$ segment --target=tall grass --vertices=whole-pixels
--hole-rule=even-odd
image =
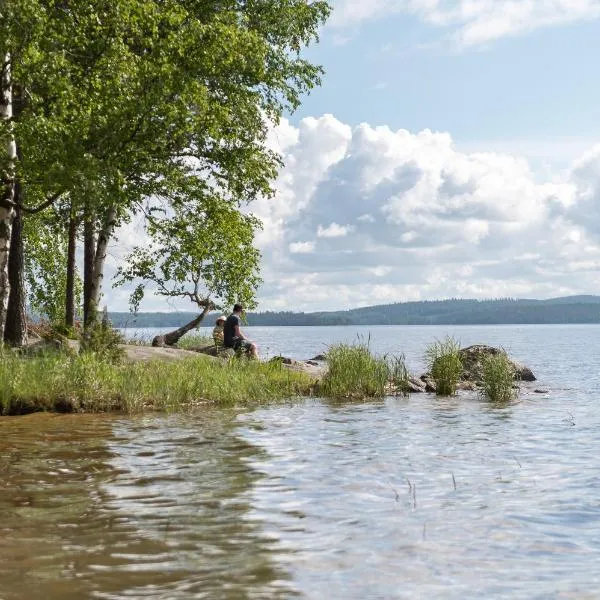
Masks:
[[[326,397],[341,398],[353,398],[382,397],[391,391],[404,392],[407,388],[406,383],[408,376],[403,357],[390,358],[386,357],[377,357],[372,354],[367,343],[360,342],[352,345],[340,344],[331,346],[327,352],[327,359],[328,369],[319,388],[320,394]]]
[[[0,409],[2,414],[13,414],[43,410],[102,412],[112,410],[135,412],[145,409],[174,410],[201,403],[232,405],[256,404],[310,394],[315,382],[309,375],[285,369],[280,366],[248,361],[223,361],[201,356],[175,362],[158,361],[114,364],[100,359],[91,353],[73,357],[57,354],[24,359],[7,352],[0,355]]]
[[[496,354],[486,356],[483,360],[482,369],[482,381],[481,394],[486,398],[494,402],[502,403],[512,401],[516,396],[516,391],[514,387],[515,373],[515,369],[506,352],[503,351]]]
[[[203,335],[199,333],[188,333],[181,338],[177,343],[177,347],[181,349],[191,349],[199,347],[208,346],[214,346],[215,343],[211,335]]]
[[[456,393],[457,387],[462,371],[462,364],[460,356],[460,345],[458,341],[451,337],[447,337],[443,340],[436,340],[428,346],[425,353],[425,357],[429,371],[436,384],[436,394],[442,396],[450,396]]]

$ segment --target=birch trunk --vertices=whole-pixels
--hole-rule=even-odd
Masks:
[[[24,248],[22,214],[18,207],[21,203],[21,184],[17,181],[14,188],[17,207],[13,221],[9,259],[9,277],[10,289],[4,338],[5,343],[14,347],[24,347],[27,343],[27,326],[24,275]]]
[[[152,342],[152,346],[156,347],[171,346],[175,345],[179,340],[182,337],[188,332],[197,327],[209,311],[211,306],[210,303],[207,303],[202,313],[196,318],[185,325],[169,333],[155,337]]]
[[[14,196],[14,167],[17,157],[15,138],[11,133],[13,112],[12,99],[11,58],[7,52],[2,58],[2,62],[0,106],[0,121],[4,121],[8,126],[9,135],[5,141],[3,151],[6,162],[6,171],[0,174],[3,185],[0,198],[0,343],[4,338],[10,291],[9,268],[9,258],[14,212],[13,208]]]
[[[73,209],[71,209],[68,234],[67,264],[66,281],[65,310],[65,326],[73,328],[75,320],[75,289],[76,267],[76,243],[77,223]]]
[[[83,301],[83,310],[84,326],[86,330],[90,324],[90,307],[92,283],[95,259],[96,245],[93,216],[90,211],[89,207],[86,207],[84,225],[84,278]]]
[[[104,268],[107,252],[108,243],[115,228],[117,215],[115,207],[111,207],[108,211],[104,226],[99,233],[94,260],[93,275],[91,281],[89,311],[88,317],[90,323],[94,323],[96,319],[101,296],[102,285],[104,276]]]

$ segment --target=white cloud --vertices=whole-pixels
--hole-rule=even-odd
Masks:
[[[318,237],[331,238],[343,237],[354,231],[354,227],[347,225],[343,226],[336,223],[332,222],[328,227],[318,226],[317,235]]]
[[[600,145],[576,161],[570,169],[542,176],[534,172],[525,158],[497,152],[464,153],[457,150],[450,135],[427,130],[417,133],[362,124],[351,129],[330,116],[310,121],[311,135],[282,152],[286,164],[278,184],[282,195],[264,202],[257,216],[269,218],[283,198],[287,209],[278,226],[278,236],[272,236],[262,248],[266,258],[261,299],[263,308],[280,307],[301,310],[334,309],[385,302],[450,297],[532,296],[546,297],[560,294],[595,292],[600,286],[600,276],[595,268],[600,264]],[[310,177],[310,183],[290,175],[298,164]],[[298,240],[314,239],[302,254]],[[321,132],[330,143],[314,145]],[[297,131],[306,130],[302,122]]]
[[[310,241],[305,242],[294,242],[289,244],[289,249],[290,253],[295,254],[304,254],[313,253],[315,250],[315,243]]]
[[[453,40],[461,47],[475,46],[504,37],[528,32],[536,29],[581,21],[596,19],[600,17],[600,0],[370,0],[334,0],[334,12],[331,19],[331,26],[339,30],[394,14],[401,14],[414,16],[429,24],[449,31]]]
[[[427,130],[417,133],[362,124],[353,129],[329,115],[304,120],[296,127],[285,121],[269,137],[274,148],[280,150],[285,164],[275,185],[278,193],[253,205],[252,210],[266,225],[258,241],[263,254],[263,285],[259,293],[260,309],[322,310],[347,308],[387,302],[454,297],[488,298],[498,296],[547,297],[572,293],[596,293],[600,286],[600,146],[594,147],[566,169],[547,173],[534,172],[525,158],[494,152],[465,153],[456,148],[450,135]],[[140,225],[136,223],[122,229],[119,242],[110,249],[116,264],[133,242],[140,242]],[[143,305],[145,310],[173,310],[164,299],[150,299]],[[125,293],[108,291],[111,308],[125,309]],[[176,308],[190,309],[184,302]]]

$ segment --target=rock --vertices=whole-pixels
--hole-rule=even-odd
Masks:
[[[485,345],[474,345],[460,350],[460,354],[463,366],[463,372],[461,378],[463,381],[480,382],[483,376],[483,361],[485,357],[500,354],[504,350]],[[511,362],[515,370],[515,380],[532,382],[537,379],[529,368],[513,361]]]
[[[322,354],[320,354],[309,360],[314,361],[316,361],[323,362],[327,360],[326,355]]]
[[[429,376],[427,375],[422,375],[420,379],[425,385],[425,391],[429,393],[436,393],[437,389],[435,381]]]
[[[409,392],[414,393],[424,393],[426,390],[426,386],[424,382],[419,379],[413,377],[409,377],[407,381],[407,387]]]
[[[457,384],[457,390],[466,391],[476,391],[477,387],[475,383],[470,381],[462,381]]]
[[[534,392],[534,393],[539,394],[545,394],[549,393],[548,390],[539,389],[535,389]]]
[[[313,360],[308,360],[307,362],[306,360],[306,364],[314,366],[319,366],[319,363]]]
[[[218,347],[213,344],[210,345],[190,347],[190,351],[215,357],[224,358],[230,358],[235,356],[235,352],[232,348]]]

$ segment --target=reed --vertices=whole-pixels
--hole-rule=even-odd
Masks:
[[[377,357],[371,353],[368,342],[359,342],[353,345],[339,344],[330,347],[327,352],[327,359],[328,369],[319,388],[320,394],[326,397],[341,398],[377,398],[382,397],[392,391],[403,393],[407,388],[408,375],[404,362],[404,357]]]
[[[2,414],[17,414],[36,411],[91,412],[119,411],[136,412],[143,410],[177,410],[204,403],[220,405],[252,405],[288,399],[310,394],[316,381],[308,375],[286,369],[280,365],[239,360],[223,361],[201,356],[175,362],[156,361],[133,363],[116,363],[104,360],[91,353],[72,356],[57,353],[33,358],[20,358],[9,351],[0,354],[0,409]]]
[[[436,394],[442,396],[450,396],[456,393],[457,387],[462,371],[462,364],[460,356],[460,345],[458,341],[451,337],[447,337],[443,340],[436,340],[427,347],[425,357],[429,371],[436,384]]]
[[[514,386],[515,374],[515,369],[506,352],[503,351],[496,354],[486,356],[482,365],[482,373],[481,394],[486,398],[493,402],[502,403],[509,402],[516,397],[517,391]]]

